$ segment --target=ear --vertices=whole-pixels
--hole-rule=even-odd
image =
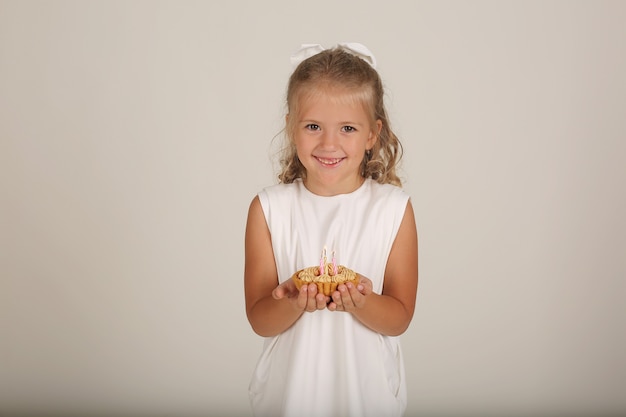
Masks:
[[[368,138],[366,145],[366,150],[371,150],[374,146],[377,141],[383,126],[382,121],[378,119]]]

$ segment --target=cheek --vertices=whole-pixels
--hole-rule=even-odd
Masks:
[[[295,142],[294,145],[295,152],[298,157],[301,161],[306,158],[306,157],[310,152],[310,151],[304,143],[300,142]]]
[[[299,154],[303,151],[304,147],[304,143],[301,141],[295,140],[292,144],[298,154]]]

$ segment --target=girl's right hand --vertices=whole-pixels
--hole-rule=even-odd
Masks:
[[[278,285],[272,292],[272,297],[277,300],[284,299],[288,300],[291,304],[293,308],[299,311],[306,311],[311,312],[317,310],[322,310],[326,308],[330,298],[320,293],[318,294],[317,286],[314,284],[303,285],[298,291],[292,279],[288,279],[288,280]]]

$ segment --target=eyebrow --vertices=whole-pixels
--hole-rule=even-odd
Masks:
[[[351,121],[342,121],[337,124],[339,125],[347,125],[362,126],[365,124]],[[299,121],[301,122],[299,123],[308,123],[323,124],[323,123],[314,119],[303,119]]]

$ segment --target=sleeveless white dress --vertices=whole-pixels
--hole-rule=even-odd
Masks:
[[[346,312],[321,310],[313,312],[306,312],[286,331],[276,336],[265,338],[263,349],[248,389],[254,416],[341,417],[378,417],[402,415],[406,407],[406,391],[403,359],[398,338],[382,335],[368,329]],[[270,186],[258,194],[271,235],[279,282],[289,279],[297,270],[319,264],[322,249],[326,245],[329,263],[334,249],[337,262],[372,280],[374,292],[381,294],[386,263],[406,208],[408,196],[401,188],[391,185],[382,185],[368,178],[359,189],[351,193],[328,197],[315,195],[306,189],[300,179],[293,183]]]

